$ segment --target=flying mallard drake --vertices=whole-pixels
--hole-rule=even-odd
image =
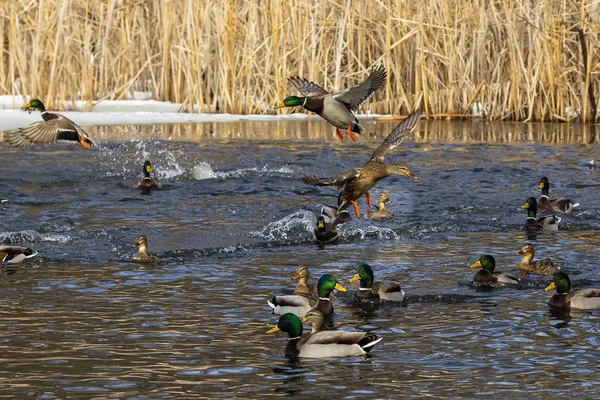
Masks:
[[[139,247],[138,251],[134,257],[142,262],[151,262],[157,260],[157,255],[152,252],[147,252],[148,243],[146,235],[140,235],[137,239],[135,243],[131,245],[132,248]]]
[[[538,188],[542,190],[542,194],[538,204],[539,208],[552,212],[571,213],[573,209],[579,205],[579,203],[573,203],[571,199],[567,198],[549,199],[549,192],[550,184],[547,177],[543,177],[540,181]]]
[[[526,202],[521,208],[526,209],[528,213],[524,228],[528,232],[533,232],[541,230],[557,231],[561,218],[555,215],[536,217],[537,213],[537,200],[533,197],[529,197]]]
[[[379,146],[375,150],[368,161],[361,166],[349,171],[343,171],[335,174],[329,178],[319,178],[312,176],[304,176],[303,181],[307,184],[318,186],[335,186],[339,188],[345,187],[339,199],[338,213],[353,205],[356,216],[360,219],[360,212],[356,201],[365,194],[366,196],[367,206],[371,206],[369,191],[379,180],[394,174],[418,179],[406,166],[399,164],[384,164],[384,158],[387,152],[400,145],[406,136],[415,130],[416,125],[420,118],[421,114],[419,109],[408,116],[393,129]]]
[[[324,331],[313,333],[308,336],[302,337],[303,330],[302,323],[299,317],[292,313],[286,313],[280,317],[276,326],[265,333],[273,333],[279,331],[287,332],[289,337],[285,349],[285,356],[292,358],[300,357],[307,358],[321,358],[340,357],[359,356],[368,353],[381,339],[375,335],[364,332],[332,331]]]
[[[18,246],[0,246],[0,264],[4,263],[9,264],[16,264],[28,258],[31,258],[37,255],[37,252],[30,248]]]
[[[151,192],[155,188],[159,188],[160,184],[157,178],[150,175],[152,171],[152,167],[150,161],[146,160],[143,166],[143,171],[144,177],[139,180],[133,187],[140,189],[142,193],[147,194]]]
[[[378,299],[401,302],[403,301],[405,294],[398,282],[390,281],[374,282],[374,275],[371,267],[365,263],[361,263],[358,268],[358,272],[350,281],[350,283],[360,280],[359,288],[355,293],[355,298],[360,299]]]
[[[76,143],[88,149],[95,145],[84,130],[72,121],[62,115],[46,111],[43,103],[38,99],[33,99],[21,108],[26,111],[39,110],[44,121],[37,122],[26,127],[16,129],[4,132],[5,139],[10,145],[20,147],[25,147],[37,144],[48,144],[63,141],[65,142]]]
[[[473,276],[473,281],[478,285],[488,285],[497,283],[514,284],[519,284],[519,279],[512,275],[502,272],[494,272],[495,268],[495,258],[490,255],[482,255],[477,262],[471,265],[470,268],[482,268]]]
[[[518,264],[516,268],[521,271],[521,276],[525,276],[529,273],[533,273],[545,275],[551,275],[557,272],[560,268],[554,265],[549,258],[543,259],[544,260],[533,261],[535,253],[534,246],[531,244],[525,244],[521,249],[516,255],[522,255],[523,257],[522,261]]]
[[[553,307],[562,308],[585,309],[600,309],[600,289],[592,289],[594,288],[583,289],[571,292],[571,283],[567,273],[560,271],[553,275],[553,282],[546,287],[545,292],[556,288],[556,292],[549,301],[548,305]]]
[[[384,67],[379,63],[373,70],[366,80],[356,86],[337,93],[330,93],[315,83],[299,77],[288,79],[300,93],[302,97],[294,96],[287,96],[276,108],[303,106],[307,110],[316,113],[335,127],[337,136],[343,141],[343,136],[340,132],[340,128],[346,130],[352,141],[356,140],[354,133],[362,134],[365,130],[359,123],[354,113],[360,105],[373,95],[386,81],[387,73]]]
[[[278,296],[274,296],[271,300],[267,301],[268,305],[273,309],[273,314],[282,315],[286,313],[292,313],[302,318],[309,310],[314,309],[318,310],[324,315],[331,315],[334,311],[330,297],[331,292],[335,289],[344,292],[347,290],[339,284],[333,276],[329,274],[324,274],[319,280],[317,286],[318,298],[309,297],[298,295]]]
[[[390,198],[386,192],[382,192],[378,197],[378,206],[374,206],[374,208],[366,210],[365,217],[372,219],[379,218],[390,217],[391,215],[385,208],[385,202],[391,202]]]

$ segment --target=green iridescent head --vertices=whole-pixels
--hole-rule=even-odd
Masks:
[[[278,104],[275,108],[276,109],[287,107],[291,107],[302,106],[306,103],[307,97],[289,96],[284,99],[282,103]]]
[[[547,177],[542,177],[539,184],[538,188],[542,190],[542,194],[547,195],[548,195],[549,187],[550,186],[549,181]]]
[[[319,297],[324,298],[329,298],[331,291],[334,289],[343,292],[347,290],[339,284],[333,276],[329,274],[324,274],[319,280],[317,285],[317,289]]]
[[[22,107],[23,110],[27,111],[38,110],[42,112],[46,111],[44,105],[40,99],[34,98],[29,102]]]
[[[144,174],[146,177],[150,177],[150,172],[151,174],[152,170],[151,164],[149,160],[147,160],[144,162],[143,169]]]
[[[325,220],[323,216],[319,216],[317,219],[317,227],[318,231],[323,233],[326,232],[326,225]]]
[[[470,268],[481,268],[491,273],[493,273],[493,272],[495,268],[495,260],[493,256],[489,255],[485,254],[487,255],[482,255],[477,262],[471,265]]]
[[[286,313],[281,316],[276,326],[265,333],[273,333],[279,331],[287,332],[290,338],[296,338],[301,336],[303,331],[301,320],[294,314],[290,313]]]
[[[553,282],[545,288],[545,292],[556,288],[556,292],[560,294],[566,294],[570,293],[571,288],[571,284],[570,279],[565,272],[559,271],[553,275]]]
[[[361,263],[358,268],[358,272],[350,281],[351,283],[356,281],[360,279],[360,288],[371,288],[373,284],[374,279],[374,275],[372,269],[369,265],[365,263]]]

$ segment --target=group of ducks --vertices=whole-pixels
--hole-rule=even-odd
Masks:
[[[382,339],[375,335],[363,332],[322,331],[325,317],[333,313],[332,290],[346,291],[331,274],[324,274],[314,288],[308,288],[308,267],[299,267],[294,278],[300,280],[292,296],[275,296],[268,302],[275,314],[281,315],[276,326],[268,332],[285,331],[289,336],[285,351],[287,356],[314,357],[348,356],[365,354]],[[370,218],[391,216],[384,205],[391,200],[385,192],[378,196],[378,207],[372,207],[370,191],[378,181],[393,174],[418,179],[407,167],[398,163],[384,164],[386,153],[402,144],[405,137],[414,131],[422,113],[418,108],[398,124],[374,151],[366,162],[351,170],[341,171],[329,177],[304,176],[303,182],[316,186],[334,186],[341,190],[337,206],[323,205],[314,233],[318,241],[334,240],[340,233],[339,225],[352,219],[348,210],[351,205],[356,217],[360,219],[361,213],[357,201],[364,195],[368,209],[365,215]],[[333,125],[340,140],[344,138],[340,128],[355,142],[355,135],[365,131],[354,114],[360,105],[373,95],[386,81],[387,73],[383,65],[376,65],[366,80],[356,86],[337,93],[330,93],[315,83],[299,77],[289,79],[301,96],[288,96],[276,108],[301,106],[319,115]],[[33,99],[22,108],[27,111],[41,110],[43,120],[26,127],[4,132],[5,140],[11,145],[20,147],[64,141],[76,143],[88,149],[95,145],[91,138],[76,124],[62,115],[48,112],[39,99]],[[553,274],[553,281],[545,290],[556,289],[556,294],[549,300],[549,305],[563,308],[600,309],[600,289],[585,289],[571,292],[571,283],[567,274],[557,268],[547,259],[534,262],[534,247],[529,244],[521,248],[522,261],[517,267],[523,276],[529,273]],[[560,218],[554,215],[537,217],[538,208],[552,212],[570,213],[578,204],[567,198],[549,200],[548,195],[550,184],[545,176],[538,184],[543,193],[538,203],[533,196],[522,206],[528,213],[525,228],[529,232],[541,230],[557,230]],[[349,282],[361,281],[354,297],[357,301],[387,301],[402,302],[405,295],[398,282],[375,282],[371,267],[364,263],[359,265],[357,273]],[[520,281],[512,275],[495,271],[495,258],[490,255],[483,255],[470,268],[481,268],[474,277],[474,283],[484,285],[501,283],[514,284]],[[38,254],[31,249],[17,246],[0,246],[0,263],[17,263]],[[144,177],[134,186],[146,194],[161,185],[152,175],[151,161],[145,161],[143,168]],[[156,260],[156,255],[147,251],[147,237],[142,235],[131,247],[139,247],[135,257],[142,261]],[[302,323],[308,323],[312,326],[310,336],[303,337]]]

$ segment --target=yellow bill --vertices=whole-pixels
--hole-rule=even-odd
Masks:
[[[482,266],[480,261],[475,262],[477,263],[472,264],[469,268],[481,268]]]
[[[267,331],[266,334],[269,334],[274,333],[281,330],[278,328],[280,327],[276,326],[275,327]]]
[[[346,292],[346,289],[343,287],[338,283],[337,282],[334,288],[335,289],[342,292]]]
[[[529,207],[529,205],[530,204],[526,203],[522,206],[521,207],[521,208],[526,209],[530,208]]]
[[[556,289],[556,286],[554,282],[550,283],[545,289],[545,291],[549,291],[553,289]]]
[[[359,274],[357,274],[353,276],[349,282],[352,283],[358,280],[360,280],[360,278]]]
[[[286,106],[283,102],[279,104],[274,107],[276,109],[287,107]]]

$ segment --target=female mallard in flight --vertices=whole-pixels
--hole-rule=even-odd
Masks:
[[[556,292],[549,301],[548,305],[554,307],[561,308],[586,309],[600,309],[600,289],[592,289],[594,288],[583,289],[571,292],[571,283],[567,273],[560,271],[553,275],[553,282],[546,287],[545,292],[556,288]]]
[[[557,272],[560,268],[554,265],[549,258],[543,259],[544,260],[533,261],[535,253],[534,246],[531,244],[527,244],[522,247],[520,251],[515,254],[524,256],[523,257],[522,261],[518,264],[516,268],[521,271],[521,276],[525,276],[529,273],[533,273],[545,275],[551,275]]]
[[[144,193],[151,193],[152,189],[160,187],[160,184],[157,178],[150,175],[152,171],[152,167],[150,161],[146,160],[144,163],[143,168],[144,177],[139,180],[134,187],[140,189]]]
[[[382,192],[378,198],[378,206],[376,206],[376,209],[370,209],[365,213],[365,217],[371,219],[389,217],[392,215],[385,209],[385,202],[392,202],[386,192]]]
[[[317,332],[305,337],[302,337],[303,330],[302,323],[298,316],[292,313],[285,313],[280,317],[276,326],[265,333],[273,333],[279,331],[287,332],[289,337],[285,349],[285,356],[292,358],[300,357],[307,358],[319,358],[342,357],[359,356],[368,353],[381,339],[374,334],[370,334],[365,332],[354,332],[334,330]]]
[[[349,171],[343,171],[335,174],[329,178],[317,178],[313,176],[304,176],[303,181],[308,184],[318,186],[335,186],[339,188],[345,187],[339,199],[338,213],[353,205],[356,216],[360,219],[360,212],[356,201],[365,194],[366,196],[367,205],[371,206],[369,191],[378,181],[392,174],[400,175],[418,179],[406,166],[399,164],[384,164],[384,158],[387,152],[400,145],[404,138],[415,129],[416,125],[420,118],[421,114],[419,109],[408,116],[393,129],[379,146],[375,150],[369,160],[361,166]]]
[[[573,203],[571,199],[567,198],[549,199],[549,191],[550,185],[547,177],[543,177],[540,181],[538,188],[542,190],[542,194],[538,204],[539,208],[552,212],[571,213],[573,209],[579,205],[579,203]]]
[[[0,263],[12,264],[16,264],[28,258],[36,256],[37,252],[29,248],[18,246],[0,246]]]
[[[387,75],[385,68],[381,65],[377,65],[365,81],[356,86],[337,93],[330,93],[315,83],[299,77],[288,79],[300,93],[302,97],[294,96],[287,96],[276,108],[303,106],[306,110],[314,112],[336,127],[336,133],[340,140],[343,140],[343,136],[340,132],[340,128],[346,130],[352,141],[357,140],[352,132],[360,134],[364,133],[364,129],[359,123],[354,113],[362,103],[372,96],[385,82]]]
[[[557,216],[553,215],[548,216],[536,217],[537,211],[537,200],[533,197],[529,197],[526,202],[521,208],[526,209],[528,213],[524,228],[526,232],[533,232],[541,230],[547,230],[554,231],[558,230],[558,226],[560,222],[561,218]]]
[[[333,289],[344,292],[347,291],[336,280],[331,274],[324,274],[319,280],[317,286],[318,298],[316,299],[299,295],[275,296],[266,303],[272,308],[274,314],[282,315],[286,313],[292,313],[302,318],[309,310],[314,309],[318,310],[324,315],[329,315],[335,312],[331,303],[330,295]]]
[[[26,127],[4,132],[5,140],[11,145],[19,147],[25,147],[37,144],[48,144],[62,141],[76,143],[88,149],[95,145],[86,133],[75,123],[62,115],[46,111],[42,102],[38,99],[33,99],[21,108],[26,111],[39,110],[44,121],[37,122]]]
[[[148,243],[146,235],[140,235],[137,239],[135,243],[130,246],[133,248],[138,247],[139,249],[135,256],[139,261],[145,262],[156,261],[157,255],[151,252],[147,252]]]
[[[495,258],[490,255],[482,255],[477,262],[471,265],[470,268],[482,268],[475,275],[473,278],[474,282],[479,285],[486,285],[498,283],[515,284],[519,284],[519,280],[513,275],[501,272],[494,272],[495,266]]]
[[[401,302],[403,301],[405,294],[398,282],[390,281],[374,282],[374,275],[371,267],[365,263],[361,263],[358,268],[358,272],[350,281],[350,283],[360,280],[358,291],[355,292],[355,298],[360,299],[378,299]]]

